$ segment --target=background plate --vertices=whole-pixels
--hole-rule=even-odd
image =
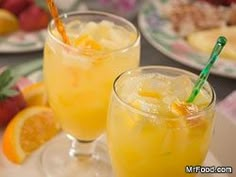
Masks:
[[[170,21],[161,14],[160,7],[161,9],[163,5],[167,6],[171,0],[150,0],[145,2],[139,12],[138,19],[139,26],[144,36],[149,42],[151,45],[172,59],[176,61],[186,65],[200,70],[204,67],[208,60],[209,56],[194,49],[181,37],[179,36],[172,30]],[[211,71],[215,74],[227,77],[236,79],[236,62],[221,58],[214,66]]]
[[[4,37],[0,36],[0,53],[21,53],[38,51],[43,49],[44,45],[45,38],[47,33],[47,29],[44,29],[39,31],[33,32],[27,32],[19,31],[8,36]],[[81,2],[80,0],[66,0],[68,1],[61,0],[57,0],[57,6],[59,9],[60,13],[65,13],[70,11],[85,10],[86,8]]]
[[[26,32],[20,31],[10,35],[6,37],[0,37],[0,53],[19,53],[36,51],[41,50],[43,49],[45,36],[46,36],[46,30],[40,30],[42,31],[28,33]]]

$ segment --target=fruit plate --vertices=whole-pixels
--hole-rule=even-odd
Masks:
[[[173,31],[171,27],[171,22],[167,18],[163,18],[163,14],[161,14],[160,8],[165,5],[167,8],[171,0],[150,0],[145,2],[139,12],[138,19],[138,23],[143,35],[151,45],[164,54],[170,58],[185,65],[192,67],[196,69],[200,70],[204,67],[208,60],[209,56],[196,50],[189,45],[184,39],[184,38],[178,35]],[[236,79],[236,62],[225,58],[221,58],[217,62],[212,69],[212,73],[223,76]]]
[[[37,32],[27,32],[19,31],[15,33],[5,37],[0,37],[0,53],[16,53],[31,52],[35,51],[42,50],[44,45],[44,40],[46,35],[46,31],[45,29]]]
[[[47,29],[42,29],[42,30],[31,32],[18,31],[7,36],[0,36],[0,53],[21,53],[38,51],[43,49],[44,45],[45,38],[47,33]],[[67,0],[69,1],[58,0],[57,2],[59,10],[62,12],[66,12],[74,10],[83,10],[85,9],[80,2],[80,0]],[[34,22],[37,23],[37,21]]]

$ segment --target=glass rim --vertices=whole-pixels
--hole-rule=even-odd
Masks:
[[[131,73],[136,71],[140,71],[144,69],[163,69],[179,71],[183,73],[185,73],[189,76],[196,78],[198,77],[197,75],[189,71],[182,69],[173,67],[165,66],[142,66],[140,67],[131,69],[123,72],[119,75],[118,75],[113,83],[113,91],[112,89],[113,94],[120,103],[127,108],[133,112],[135,112],[138,114],[143,115],[146,117],[157,118],[164,117],[157,114],[145,111],[137,108],[133,106],[127,102],[122,98],[120,96],[117,91],[116,87],[117,83],[123,76],[131,74]],[[211,100],[209,104],[205,107],[199,111],[193,114],[185,116],[181,116],[189,120],[191,120],[197,118],[198,118],[198,116],[208,111],[214,107],[216,99],[216,95],[214,90],[210,83],[207,80],[206,83],[209,87],[211,94]],[[177,118],[165,118],[165,120],[177,120]]]
[[[124,18],[110,13],[99,11],[95,11],[90,10],[86,11],[74,11],[66,13],[63,13],[59,15],[59,17],[63,22],[63,19],[66,19],[74,16],[85,15],[96,15],[110,17],[117,20],[125,23],[134,30],[135,33],[137,34],[135,39],[128,45],[120,48],[109,51],[98,51],[91,49],[87,49],[86,48],[86,52],[92,52],[96,54],[107,54],[119,52],[124,52],[127,50],[128,50],[137,44],[140,40],[140,36],[141,36],[139,31],[131,22]],[[47,32],[52,39],[57,43],[66,48],[75,52],[81,52],[85,51],[81,48],[77,47],[77,48],[70,45],[66,44],[55,36],[52,32],[53,28],[52,26],[55,25],[55,21],[53,18],[49,23],[48,27],[47,28]]]

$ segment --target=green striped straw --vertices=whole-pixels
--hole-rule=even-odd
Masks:
[[[214,47],[208,62],[204,69],[201,72],[198,79],[195,84],[191,93],[191,94],[187,100],[188,103],[192,103],[200,91],[202,87],[207,79],[210,73],[210,70],[218,58],[218,57],[226,43],[227,43],[227,39],[223,36],[219,36],[221,37],[218,37],[217,41]]]

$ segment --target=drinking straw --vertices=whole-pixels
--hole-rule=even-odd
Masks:
[[[218,37],[217,41],[214,47],[210,57],[208,61],[208,62],[205,67],[201,72],[195,84],[191,93],[191,94],[187,100],[188,103],[192,103],[200,91],[200,90],[207,79],[210,73],[210,70],[211,68],[218,58],[218,57],[226,43],[227,43],[227,39],[223,36],[219,36],[221,37]]]
[[[58,10],[53,0],[47,0],[47,5],[48,3],[49,10],[55,22],[56,27],[63,40],[63,42],[69,45],[70,45],[70,42],[65,30],[65,28],[61,20],[60,21]]]

